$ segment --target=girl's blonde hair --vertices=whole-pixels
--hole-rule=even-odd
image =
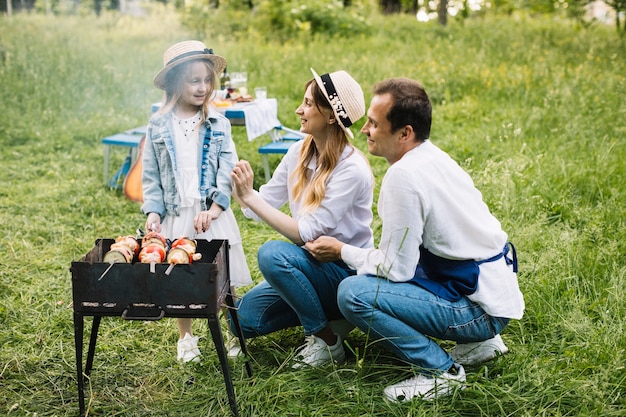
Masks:
[[[291,175],[294,180],[293,194],[294,200],[302,202],[302,213],[309,213],[318,208],[325,196],[327,181],[340,160],[343,151],[350,143],[345,133],[337,122],[331,125],[325,148],[322,152],[318,150],[312,136],[308,135],[303,141],[303,145],[300,152],[298,167]],[[322,108],[332,111],[332,107],[316,83],[311,79],[305,84],[305,92],[311,86],[314,103],[320,112]],[[317,160],[317,170],[313,178],[309,178],[308,165],[315,156]]]
[[[173,109],[182,95],[185,78],[189,71],[191,64],[200,61],[206,65],[211,77],[211,88],[206,97],[201,107],[202,113],[202,124],[206,119],[215,89],[217,85],[217,77],[215,73],[213,63],[208,60],[203,59],[199,60],[193,60],[182,63],[173,68],[166,74],[164,98],[164,104],[159,111],[160,114],[165,114]]]

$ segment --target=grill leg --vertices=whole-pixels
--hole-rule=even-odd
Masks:
[[[210,314],[208,320],[209,327],[211,332],[212,338],[216,348],[223,373],[227,391],[229,403],[234,417],[239,417],[235,394],[230,373],[229,365],[224,343],[221,327],[218,318],[217,314]]]
[[[93,362],[95,354],[95,347],[99,329],[99,327],[101,320],[101,316],[95,316],[93,319],[92,329],[91,331],[87,357],[85,369],[85,374],[89,376],[93,365]]]
[[[243,336],[241,325],[240,323],[232,294],[228,293],[225,298],[225,302],[228,307],[230,311],[230,316],[234,326],[237,332],[242,352],[249,359],[249,354],[247,348],[245,339]],[[252,377],[252,370],[250,360],[247,360],[245,364],[246,370],[249,377]]]
[[[82,314],[74,312],[74,324],[75,346],[78,390],[79,408],[79,415],[82,416],[85,414],[84,397],[84,382],[82,368],[83,342],[84,320]]]

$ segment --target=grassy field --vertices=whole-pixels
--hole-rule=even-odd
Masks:
[[[279,103],[279,118],[286,126],[297,127],[295,111],[311,66],[319,72],[347,69],[364,87],[369,102],[371,84],[388,76],[407,76],[421,80],[434,101],[433,141],[452,155],[470,173],[517,248],[520,261],[520,283],[528,306],[523,320],[512,322],[502,335],[512,353],[479,367],[469,368],[467,390],[431,403],[390,404],[382,401],[382,387],[407,377],[405,366],[355,332],[347,339],[353,353],[345,365],[330,369],[293,371],[286,365],[303,338],[300,330],[285,331],[250,342],[254,377],[246,377],[242,360],[231,363],[241,416],[626,416],[626,51],[611,28],[593,27],[583,30],[565,21],[519,17],[474,19],[443,29],[434,24],[418,24],[412,17],[372,17],[370,33],[347,39],[297,39],[286,42],[234,41],[210,26],[205,33],[184,28],[169,11],[141,17],[102,16],[46,17],[36,15],[0,16],[0,401],[0,413],[12,416],[76,416],[78,411],[69,264],[87,252],[97,238],[131,234],[144,222],[138,206],[104,185],[101,137],[146,123],[152,103],[161,97],[150,81],[161,66],[162,52],[175,41],[199,37],[228,59],[230,71],[247,70],[250,87],[264,84]],[[176,328],[171,319],[148,323],[105,318],[101,327],[92,377],[86,388],[89,416],[228,416],[230,412],[219,364],[204,321],[193,321],[205,356],[201,363],[184,367],[175,361]],[[259,245],[278,236],[267,227],[240,219],[246,251],[255,280],[261,280],[255,257]],[[233,128],[240,156],[253,162],[259,181],[264,176],[256,149],[264,139],[248,143],[243,128]],[[369,158],[379,183],[386,168],[384,160]],[[115,149],[112,166],[122,163],[126,151]],[[357,135],[355,144],[365,151],[363,135]]]

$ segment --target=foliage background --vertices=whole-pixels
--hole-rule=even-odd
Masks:
[[[322,73],[344,68],[363,84],[368,102],[372,83],[389,76],[407,76],[422,80],[434,103],[433,141],[452,155],[468,171],[515,244],[521,261],[520,282],[528,306],[524,319],[512,323],[502,335],[512,353],[485,365],[469,369],[467,391],[433,403],[389,404],[381,400],[381,388],[408,376],[407,367],[354,331],[348,339],[352,353],[347,363],[337,368],[292,372],[287,365],[303,337],[298,328],[251,341],[254,377],[246,378],[241,360],[232,366],[242,416],[420,416],[424,415],[625,416],[626,285],[625,210],[626,61],[624,47],[613,30],[596,25],[586,29],[569,20],[516,13],[508,17],[480,16],[441,27],[434,23],[418,24],[413,16],[367,14],[362,21],[367,29],[327,34],[302,30],[268,35],[267,19],[190,9],[179,15],[169,8],[151,5],[141,17],[105,12],[98,18],[86,12],[76,16],[23,15],[0,18],[0,343],[0,410],[11,416],[76,416],[77,400],[69,265],[88,251],[97,238],[131,233],[144,222],[137,205],[103,184],[101,137],[146,123],[152,103],[161,99],[151,80],[160,67],[163,51],[177,40],[201,38],[229,60],[231,71],[247,70],[250,88],[263,84],[279,102],[279,118],[286,126],[297,127],[295,111],[312,67]],[[229,415],[221,372],[209,338],[202,338],[204,359],[199,365],[181,366],[174,361],[176,330],[171,320],[150,323],[103,320],[92,378],[87,388],[89,415],[160,416]],[[254,254],[265,240],[279,238],[269,227],[239,219],[254,280],[261,280]],[[242,128],[233,128],[239,155],[253,162],[259,186],[263,175],[257,149],[263,139],[248,143]],[[386,167],[384,160],[369,158],[379,184]],[[207,335],[206,323],[195,320],[196,334]],[[126,153],[118,149],[113,156],[113,165],[120,165]],[[358,134],[354,144],[365,151],[364,138]]]

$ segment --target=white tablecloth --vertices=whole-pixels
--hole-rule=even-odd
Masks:
[[[225,115],[229,111],[243,111],[244,115],[247,135],[249,142],[277,127],[281,126],[280,122],[277,118],[277,101],[274,97],[262,100],[257,100],[245,103],[236,103],[229,107],[220,107],[216,109]]]

